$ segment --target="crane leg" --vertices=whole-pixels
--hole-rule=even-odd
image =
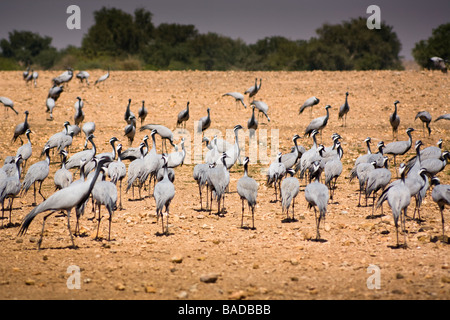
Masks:
[[[53,214],[53,212],[50,213],[45,216],[44,215],[43,221],[41,233],[40,238],[38,241],[38,250],[40,250],[43,238],[45,224],[46,220],[49,216]]]
[[[242,199],[242,208],[241,223],[241,228],[243,228],[243,224],[244,210],[244,199]]]

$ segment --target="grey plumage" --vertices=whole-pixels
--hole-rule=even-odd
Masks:
[[[117,198],[117,189],[115,184],[110,181],[104,180],[96,182],[92,190],[92,197],[94,201],[98,208],[98,219],[97,231],[95,239],[99,239],[99,233],[100,223],[102,218],[101,211],[102,204],[108,210],[109,216],[108,242],[109,240],[110,242],[112,217],[114,212],[116,208]]]
[[[292,152],[288,153],[282,155],[281,160],[281,162],[285,165],[286,169],[291,168],[296,164],[298,160],[301,155],[298,148],[297,141],[300,137],[299,135],[295,134],[292,139],[294,146],[292,150]]]
[[[49,153],[49,149],[45,149],[46,159],[42,161],[37,162],[30,166],[25,176],[22,186],[22,192],[24,196],[32,185],[34,186],[34,200],[33,205],[36,205],[36,183],[39,183],[39,189],[38,191],[44,201],[46,199],[41,191],[42,184],[44,180],[48,177],[49,171],[50,158]]]
[[[13,110],[16,114],[17,116],[18,114],[18,113],[14,108],[14,102],[10,99],[6,97],[0,97],[0,103],[2,103],[4,105],[6,113],[8,109],[9,109]]]
[[[46,120],[53,121],[53,109],[55,108],[56,104],[55,100],[51,97],[46,99],[46,112],[50,113],[49,114],[49,118]]]
[[[389,154],[393,155],[394,159],[394,166],[396,166],[396,158],[397,156],[406,154],[408,152],[412,145],[412,139],[411,132],[416,131],[412,128],[408,128],[406,131],[407,135],[408,135],[409,139],[405,141],[395,141],[387,144],[383,150],[383,154]]]
[[[255,78],[255,82],[254,86],[252,86],[245,91],[244,94],[249,94],[249,98],[251,98],[255,96],[259,91],[261,88],[262,80],[260,77],[259,82],[259,86],[257,83],[257,78]]]
[[[200,133],[206,130],[210,127],[211,123],[210,108],[207,108],[207,116],[205,116],[199,119],[198,124],[197,132]]]
[[[176,126],[178,127],[184,125],[184,128],[186,128],[186,123],[189,119],[190,117],[189,110],[189,106],[190,102],[188,100],[187,104],[186,109],[181,110],[178,114],[177,118],[177,122]]]
[[[440,115],[440,116],[436,118],[434,122],[436,122],[440,120],[450,120],[450,113],[448,113],[446,114]]]
[[[125,113],[124,114],[124,120],[128,123],[126,124],[131,124],[131,120],[130,117],[133,116],[135,120],[136,118],[134,114],[131,110],[131,99],[128,99],[128,102]]]
[[[134,185],[136,184],[138,185],[139,195],[140,199],[141,197],[141,189],[145,180],[141,178],[145,169],[145,164],[144,157],[143,153],[144,143],[140,143],[139,149],[141,152],[141,157],[132,161],[129,165],[128,167],[127,184],[126,193],[132,187],[133,187],[132,192],[133,190],[133,199],[134,197]]]
[[[80,83],[86,82],[87,85],[90,85],[89,80],[90,74],[86,71],[80,71],[76,74],[76,78],[80,80]]]
[[[438,205],[440,212],[441,216],[442,228],[442,237],[443,235],[442,241],[446,241],[445,240],[444,215],[443,213],[446,205],[449,206],[450,204],[450,185],[446,185],[440,184],[440,180],[436,177],[431,178],[431,184],[434,185],[431,195],[434,202]]]
[[[138,118],[139,118],[141,122],[141,127],[148,114],[148,111],[146,107],[145,106],[145,102],[143,99],[141,107],[138,111]]]
[[[329,191],[327,187],[323,184],[319,182],[320,177],[318,175],[315,180],[307,185],[305,189],[305,198],[308,203],[308,208],[314,208],[316,224],[316,240],[320,240],[320,234],[319,229],[321,220],[326,218],[327,208],[329,197]],[[314,165],[314,170],[316,171],[320,169],[320,165],[316,163]],[[320,211],[318,218],[316,210]]]
[[[0,201],[2,204],[2,225],[3,227],[4,211],[4,201],[9,198],[9,224],[11,224],[11,217],[12,209],[14,198],[18,196],[20,192],[21,188],[20,175],[21,175],[20,168],[21,154],[14,159],[15,171],[10,175],[3,175],[3,178],[0,179]]]
[[[289,221],[295,221],[295,199],[299,193],[300,187],[298,179],[294,177],[295,171],[289,167],[286,171],[291,177],[287,177],[282,181],[280,190],[281,196],[282,211],[286,213],[286,219]],[[292,202],[292,218],[289,217],[289,209]]]
[[[16,157],[20,154],[22,158],[23,162],[23,169],[21,170],[25,170],[27,161],[32,155],[32,145],[30,137],[31,132],[32,133],[30,129],[27,129],[27,131],[25,133],[27,137],[28,142],[25,144],[24,144],[18,148],[16,153]]]
[[[84,121],[85,115],[84,110],[83,112],[84,103],[81,98],[82,97],[77,97],[77,101],[75,104],[75,110],[74,121],[75,125],[79,126],[81,122],[82,123]]]
[[[332,106],[328,105],[325,107],[326,113],[326,115],[312,120],[305,130],[305,135],[309,137],[313,130],[317,130],[318,132],[322,132],[323,128],[324,129],[328,122],[329,118],[329,110]]]
[[[128,117],[129,123],[124,129],[124,137],[125,135],[128,139],[130,147],[131,146],[134,140],[134,139],[136,132],[136,118],[134,115],[130,115],[129,119]]]
[[[420,167],[426,169],[426,170],[431,176],[436,175],[444,169],[448,163],[450,159],[450,155],[448,151],[444,151],[441,157],[436,159],[437,158],[431,158],[420,162]]]
[[[392,128],[393,134],[393,139],[397,139],[395,138],[398,137],[398,130],[400,123],[400,118],[398,115],[398,109],[397,104],[400,103],[398,100],[394,102],[394,104],[395,108],[393,113],[390,115],[389,120]]]
[[[72,173],[68,170],[66,169],[65,164],[66,159],[68,154],[66,150],[61,150],[60,153],[62,155],[62,159],[61,168],[56,171],[54,175],[54,181],[56,190],[59,190],[68,187],[73,181],[73,177]]]
[[[429,112],[427,111],[419,111],[415,117],[415,120],[419,118],[422,121],[423,125],[423,130],[425,130],[425,126],[426,126],[428,133],[429,137],[431,133],[431,131],[430,124],[432,120],[432,118]],[[425,131],[424,132],[425,134]]]
[[[236,108],[240,102],[246,109],[247,107],[244,101],[244,95],[238,92],[229,92],[224,94],[223,93],[222,97],[229,96],[234,98],[236,103]]]
[[[69,68],[68,69],[58,76],[52,79],[53,85],[62,85],[66,83],[69,83],[73,77],[73,69]]]
[[[375,201],[376,193],[380,190],[384,190],[390,182],[391,178],[391,173],[387,166],[388,157],[384,156],[385,166],[382,168],[377,168],[370,171],[367,175],[367,181],[365,190],[366,202],[367,206],[367,199],[372,193],[373,195],[372,217],[374,211],[375,205]]]
[[[236,125],[233,130],[235,135],[235,141],[233,145],[228,149],[225,152],[227,156],[225,160],[226,165],[227,169],[230,169],[236,162],[240,157],[240,151],[238,135],[238,131],[244,128],[240,125]]]
[[[258,127],[258,122],[255,116],[255,107],[253,104],[252,109],[252,114],[250,119],[248,120],[247,125],[249,132],[250,138],[253,138]]]
[[[139,147],[135,147],[137,148],[129,148],[122,152],[121,153],[119,156],[121,160],[128,160],[132,161],[141,157],[141,151]],[[144,156],[147,154],[148,150],[148,145],[147,140],[149,139],[148,135],[145,135],[143,138],[143,142],[145,145],[144,149],[143,150]]]
[[[258,113],[258,120],[261,113],[267,118],[268,122],[270,122],[271,121],[269,116],[268,115],[269,106],[265,103],[266,102],[253,100],[250,105],[251,106],[253,106],[254,105],[259,112]]]
[[[343,155],[343,151],[341,147],[339,140],[337,143],[337,149],[338,153],[325,162],[324,168],[325,182],[331,192],[330,193],[330,198],[333,199],[337,180],[341,174],[343,170],[343,165],[341,161]]]
[[[199,210],[203,210],[202,191],[204,187],[207,183],[207,171],[209,168],[209,164],[207,163],[201,163],[194,166],[193,173],[193,177],[195,181],[196,181],[199,189],[199,193],[201,209]],[[206,197],[207,199],[208,202],[208,193]]]
[[[115,144],[118,140],[119,141],[116,137],[112,137],[109,141],[110,144],[112,149],[112,152],[104,152],[96,155],[97,158],[103,158],[106,160],[105,165],[105,167],[108,167],[110,163],[114,161],[117,155]],[[92,171],[95,167],[95,163],[92,158],[91,160],[86,163],[84,170],[86,175]]]
[[[49,90],[47,97],[47,98],[51,98],[54,99],[55,103],[58,100],[61,94],[64,90],[64,89],[63,85],[53,85]]]
[[[286,173],[286,169],[285,165],[281,162],[282,153],[278,151],[277,158],[274,162],[272,162],[267,171],[266,180],[266,184],[269,186],[273,185],[275,189],[275,195],[276,197],[275,202],[279,201],[278,200],[278,193],[281,188],[280,185],[281,185],[281,181],[285,175]]]
[[[228,171],[226,165],[225,159],[228,157],[226,153],[223,153],[221,158],[222,164],[215,167],[208,171],[207,181],[210,188],[211,193],[210,202],[210,213],[212,209],[212,199],[214,193],[218,204],[218,210],[217,214],[219,215],[221,212],[220,205],[222,200],[223,207],[225,191],[229,184],[230,180],[230,176]]]
[[[89,135],[94,134],[96,127],[95,122],[87,122],[83,124],[82,129],[82,130],[85,135],[85,140],[84,149],[86,149],[87,148],[88,140]]]
[[[109,67],[107,73],[101,76],[95,81],[94,85],[96,85],[100,83],[105,82],[110,76],[110,70]]]
[[[68,169],[80,167],[80,160],[83,159],[88,162],[93,159],[96,154],[96,147],[94,141],[93,143],[94,135],[91,134],[88,138],[89,141],[92,145],[92,149],[84,150],[74,154],[67,160],[66,164],[66,168]]]
[[[18,138],[20,139],[22,144],[23,144],[23,142],[20,136],[24,134],[25,134],[26,130],[30,128],[28,121],[28,117],[29,113],[30,112],[26,111],[23,113],[25,114],[25,118],[24,122],[17,124],[14,130],[14,134],[12,139],[12,143],[14,143],[17,139]]]
[[[347,115],[350,109],[349,106],[348,101],[348,97],[349,93],[347,92],[346,91],[346,95],[344,104],[340,106],[338,117],[338,119],[343,119],[344,121],[343,126],[345,127],[346,125],[346,121]]]
[[[244,202],[247,201],[248,206],[251,211],[252,215],[252,229],[255,229],[254,222],[254,213],[256,205],[258,188],[258,183],[253,178],[249,177],[248,172],[248,167],[249,159],[247,156],[244,160],[244,175],[238,180],[237,185],[237,192],[240,197],[242,201],[242,209],[241,224],[241,228],[243,228],[244,206]]]
[[[169,208],[170,204],[173,199],[175,195],[175,188],[172,182],[170,181],[168,176],[167,159],[165,155],[162,156],[164,163],[163,167],[164,171],[164,176],[162,180],[157,183],[154,188],[154,192],[153,194],[155,199],[156,205],[156,214],[158,219],[161,215],[162,227],[162,234],[168,234],[168,228]],[[165,207],[166,223],[166,228],[164,228],[163,210]]]
[[[302,114],[305,109],[307,108],[311,108],[311,112],[312,112],[312,108],[313,106],[318,104],[320,101],[321,100],[314,96],[313,96],[309,98],[303,103],[299,110],[299,114]]]
[[[85,181],[78,183],[72,183],[69,187],[59,190],[53,194],[47,199],[34,208],[23,220],[19,232],[19,236],[26,234],[27,230],[34,219],[37,215],[44,212],[51,211],[50,213],[44,216],[40,238],[38,241],[38,248],[40,249],[42,242],[44,231],[45,222],[48,217],[55,212],[66,211],[67,217],[67,225],[72,243],[72,247],[76,247],[74,241],[70,226],[70,214],[73,207],[77,210],[82,206],[83,206],[88,199],[100,173],[104,160],[98,160],[96,171],[94,177],[90,180]]]
[[[174,138],[173,133],[170,129],[162,125],[154,124],[148,124],[140,127],[140,131],[147,130],[156,130],[156,133],[161,137],[163,146],[162,145],[162,150],[166,149],[165,150],[167,153],[167,148],[166,141],[168,140],[173,147],[175,147],[175,145],[173,141]]]
[[[118,143],[117,148],[117,161],[114,161],[109,164],[108,169],[108,174],[110,178],[112,183],[116,185],[119,183],[119,209],[122,210],[122,181],[125,177],[127,173],[126,167],[124,163],[123,163],[121,159],[121,155],[122,145]]]

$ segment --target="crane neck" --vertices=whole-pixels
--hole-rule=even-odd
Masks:
[[[244,165],[244,176],[247,177],[248,175],[248,162],[245,162]]]
[[[368,140],[366,141],[367,147],[367,154],[372,154],[370,146],[370,141]]]
[[[111,144],[113,151],[113,161],[116,157],[117,153],[116,154],[115,143],[117,141],[113,140],[111,143]]]

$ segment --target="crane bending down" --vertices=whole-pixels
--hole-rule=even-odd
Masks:
[[[51,195],[51,196],[37,206],[26,216],[22,222],[18,235],[21,236],[26,233],[31,223],[38,214],[49,211],[52,211],[44,216],[40,238],[38,242],[38,249],[40,249],[42,243],[46,219],[55,212],[63,210],[66,211],[67,217],[67,225],[72,243],[72,248],[76,248],[70,226],[70,214],[72,209],[74,208],[78,210],[83,206],[88,199],[100,173],[102,165],[108,160],[104,159],[95,159],[97,166],[93,179],[82,182],[77,184],[73,184],[66,188],[60,190]]]

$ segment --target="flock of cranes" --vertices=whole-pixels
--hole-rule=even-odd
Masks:
[[[27,161],[33,153],[32,130],[28,122],[29,111],[25,111],[25,120],[16,126],[11,143],[19,139],[22,143],[15,156],[9,156],[0,172],[0,200],[2,204],[2,226],[4,221],[5,201],[9,200],[9,224],[13,226],[11,216],[14,199],[25,195],[33,185],[34,190],[33,207],[20,224],[19,235],[25,234],[37,215],[43,214],[41,235],[37,246],[41,248],[46,220],[54,213],[63,212],[67,219],[67,225],[73,248],[75,244],[70,222],[71,214],[75,210],[76,219],[75,236],[79,231],[79,221],[83,216],[90,198],[93,205],[94,218],[98,211],[97,239],[102,218],[101,207],[105,207],[109,215],[108,241],[111,239],[111,224],[115,210],[123,208],[122,195],[122,182],[126,183],[125,193],[132,189],[132,200],[136,199],[133,189],[138,188],[138,200],[142,199],[142,189],[147,187],[149,197],[154,197],[157,220],[161,219],[162,234],[169,234],[169,207],[176,195],[175,184],[176,168],[183,165],[186,155],[184,137],[179,144],[175,144],[173,131],[162,124],[144,124],[148,113],[143,100],[137,116],[131,110],[131,98],[125,108],[123,137],[128,140],[128,149],[115,135],[109,139],[112,152],[98,153],[95,141],[96,122],[85,122],[84,101],[79,95],[74,105],[73,125],[68,121],[64,122],[62,131],[56,133],[48,139],[41,152],[45,159],[27,166]],[[414,196],[416,205],[414,213],[420,218],[420,206],[432,186],[432,200],[437,203],[441,214],[444,240],[444,207],[450,204],[450,186],[441,184],[437,174],[443,171],[449,159],[449,152],[442,149],[442,139],[436,148],[432,146],[421,150],[423,143],[419,139],[413,144],[413,128],[406,129],[407,141],[398,140],[398,130],[400,123],[398,112],[399,101],[394,101],[394,113],[389,117],[394,141],[385,145],[382,140],[377,144],[378,153],[371,153],[371,137],[366,137],[367,153],[357,157],[349,176],[350,182],[356,178],[359,183],[359,207],[363,193],[368,207],[368,199],[372,198],[372,217],[376,218],[373,211],[387,201],[391,208],[397,233],[397,247],[401,247],[398,238],[399,219],[404,232],[408,206]],[[310,120],[302,136],[293,133],[291,153],[278,152],[277,157],[266,169],[265,185],[274,188],[274,199],[270,202],[279,203],[286,222],[295,222],[295,199],[302,193],[301,182],[305,183],[303,192],[307,207],[314,209],[316,226],[316,241],[324,241],[320,235],[320,225],[326,217],[328,206],[335,196],[337,181],[343,174],[343,156],[342,137],[337,133],[332,134],[330,147],[316,141],[319,134],[322,139],[322,132],[329,122],[331,105],[324,106],[325,115]],[[204,162],[193,166],[192,177],[198,185],[200,210],[207,210],[211,215],[213,201],[217,202],[217,215],[222,216],[226,213],[225,198],[230,192],[230,169],[238,163],[243,164],[244,172],[237,182],[236,191],[242,203],[241,228],[245,228],[244,223],[245,203],[248,207],[252,218],[251,229],[255,229],[255,211],[257,207],[260,183],[249,174],[249,157],[241,159],[239,139],[239,131],[245,128],[238,123],[234,128],[234,142],[202,136],[208,150]],[[255,78],[255,83],[242,94],[238,92],[227,92],[221,97],[233,97],[237,107],[252,108],[251,118],[247,122],[247,128],[254,137],[261,114],[270,122],[269,107],[265,102],[255,99],[261,88],[262,79]],[[46,105],[52,121],[55,103],[73,76],[71,68],[52,80],[53,85],[49,92]],[[59,157],[61,164],[54,176],[55,192],[46,199],[41,189],[51,170],[50,157]],[[413,146],[417,154],[406,163],[399,164],[397,177],[393,180],[389,165],[389,156],[393,157],[393,168],[397,170],[397,157],[406,154]],[[207,108],[206,115],[198,120],[197,132],[202,134],[212,125],[211,108]],[[174,122],[176,126],[186,128],[186,123],[190,118],[190,102],[185,109],[180,110]],[[346,127],[350,107],[346,91],[344,101],[339,110],[338,119],[342,121],[342,127]],[[83,150],[75,153],[70,151],[74,138],[82,132],[85,136]],[[420,119],[431,135],[431,116],[426,110],[418,113],[415,119]],[[299,115],[307,108],[311,109],[322,101],[314,96],[309,98],[300,106]],[[137,148],[132,148],[139,118],[140,122],[139,131],[149,131]],[[6,97],[0,97],[0,102],[17,114],[13,101]],[[75,77],[89,85],[89,73],[81,70]],[[308,148],[298,144],[300,138],[312,139],[312,146]],[[28,83],[29,73],[37,86],[33,70],[27,70],[24,78]],[[105,82],[109,75],[109,71],[94,83]],[[160,154],[156,143],[156,135],[161,139]],[[171,153],[167,146],[167,140],[175,150]],[[443,115],[434,120],[449,119],[448,115]],[[27,143],[23,143],[22,135],[27,136]],[[77,171],[80,179],[74,179]],[[202,194],[206,187],[206,197]]]

